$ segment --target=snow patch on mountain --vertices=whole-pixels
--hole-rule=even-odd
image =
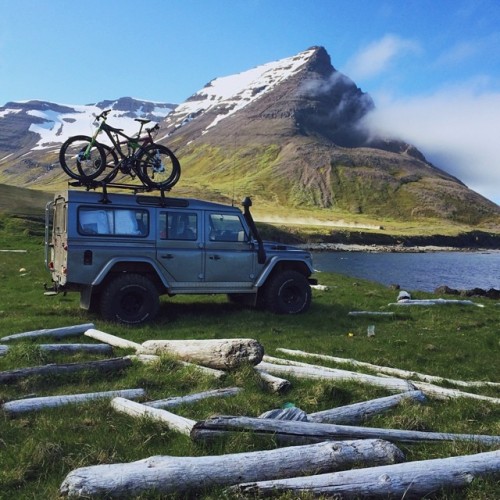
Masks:
[[[8,119],[11,114],[23,114],[34,119],[27,130],[38,135],[39,139],[33,150],[43,150],[59,145],[71,136],[80,135],[92,136],[96,128],[95,117],[101,113],[103,109],[112,108],[112,112],[108,116],[108,122],[114,127],[122,129],[128,135],[133,135],[137,133],[140,125],[133,118],[147,118],[155,122],[161,122],[176,106],[131,99],[132,98],[123,98],[117,101],[105,101],[106,106],[92,105],[74,105],[58,104],[39,101],[31,101],[11,103],[0,111],[0,119]],[[105,143],[107,138],[102,134],[98,139]]]
[[[258,99],[298,71],[309,59],[315,52],[314,48],[302,52],[294,56],[265,64],[238,74],[215,79],[176,108],[167,118],[165,122],[167,126],[173,126],[175,130],[208,111],[220,109],[220,111],[211,123],[205,128],[204,133],[224,119]]]

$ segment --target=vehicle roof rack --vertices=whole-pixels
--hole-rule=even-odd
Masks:
[[[165,193],[166,192],[170,191],[170,187],[164,188],[155,188],[144,185],[137,185],[122,183],[108,183],[101,181],[87,180],[89,181],[83,182],[78,180],[69,182],[67,183],[73,187],[83,187],[88,191],[102,189],[102,198],[98,201],[105,204],[111,203],[108,197],[108,187],[119,189],[127,189],[133,191],[135,194],[154,191],[160,191],[160,197],[152,197],[155,201],[149,204],[158,204],[161,206],[182,206],[180,205],[172,205],[171,199],[181,201],[178,199],[172,199],[166,198]],[[150,198],[142,195],[141,199]],[[141,201],[145,204],[147,202]]]

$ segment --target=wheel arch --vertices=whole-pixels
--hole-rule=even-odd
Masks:
[[[157,267],[154,262],[148,260],[138,259],[130,259],[124,260],[112,259],[100,272],[92,284],[92,289],[96,291],[104,288],[117,275],[123,273],[128,273],[141,274],[147,276],[154,284],[157,288],[160,294],[168,293],[170,286],[159,269]]]

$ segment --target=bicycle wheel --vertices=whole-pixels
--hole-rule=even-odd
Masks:
[[[177,158],[171,150],[164,146],[155,144],[151,144],[145,148],[138,158],[138,171],[139,175],[149,187],[160,189],[168,189],[174,186],[180,178],[180,164]]]
[[[85,136],[74,136],[65,141],[61,147],[59,154],[59,161],[66,174],[75,179],[82,181],[87,181],[92,180],[99,176],[105,168],[106,164],[106,155],[101,145],[95,142],[93,144],[91,137]]]
[[[119,171],[118,164],[119,163],[117,155],[114,148],[104,144],[100,144],[105,154],[105,167],[102,171],[102,176],[98,180],[104,183],[108,183],[112,182],[117,175]]]

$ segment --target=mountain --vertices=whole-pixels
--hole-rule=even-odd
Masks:
[[[459,180],[428,162],[422,152],[397,138],[376,137],[363,125],[364,119],[376,106],[370,96],[360,90],[352,80],[335,69],[326,50],[321,47],[313,47],[294,56],[266,64],[235,75],[216,78],[178,106],[166,105],[158,112],[154,104],[149,108],[128,98],[100,103],[92,107],[65,106],[39,102],[11,103],[0,109],[0,137],[5,138],[0,145],[0,182],[30,186],[53,185],[66,182],[60,170],[51,168],[60,144],[68,134],[90,133],[92,119],[89,114],[112,105],[117,114],[108,118],[111,125],[124,127],[123,121],[140,112],[154,113],[161,122],[161,130],[157,140],[174,150],[182,164],[182,177],[171,193],[214,199],[237,199],[252,195],[255,206],[271,212],[310,211],[324,219],[341,217],[346,213],[362,215],[372,219],[417,220],[443,219],[464,224],[500,226],[500,207],[469,189]]]
[[[363,214],[385,219],[439,218],[470,224],[477,224],[491,219],[498,223],[500,207],[469,189],[457,179],[431,164],[414,146],[393,138],[374,137],[363,125],[363,119],[374,107],[374,101],[356,86],[354,82],[334,68],[325,49],[321,47],[314,47],[292,57],[258,67],[243,73],[213,80],[168,115],[163,124],[166,130],[165,143],[173,147],[182,161],[183,170],[182,185],[212,187],[229,196],[236,190],[237,199],[245,193],[253,195],[259,202],[293,208],[319,206],[334,217],[336,211]]]
[[[125,97],[115,100],[107,100],[91,105],[65,105],[36,100],[21,102],[10,102],[0,108],[0,182],[20,186],[42,186],[43,184],[64,183],[65,177],[57,165],[60,146],[69,137],[75,135],[91,135],[94,129],[93,124],[96,115],[105,109],[112,109],[109,118],[114,126],[124,129],[125,133],[134,134],[139,127],[134,118],[145,118],[159,123],[175,108],[175,104],[157,103]]]

